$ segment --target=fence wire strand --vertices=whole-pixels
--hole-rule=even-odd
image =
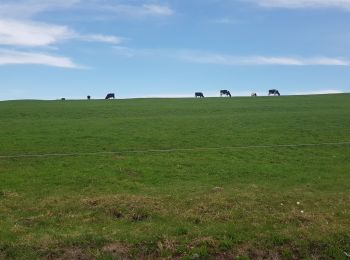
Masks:
[[[0,159],[30,158],[55,157],[65,157],[82,156],[105,155],[127,154],[148,153],[166,153],[177,152],[198,151],[227,150],[252,149],[267,148],[265,149],[274,148],[294,148],[303,147],[326,146],[339,146],[350,145],[350,141],[343,142],[339,142],[317,143],[295,144],[280,144],[258,145],[235,146],[217,147],[205,147],[183,148],[161,149],[128,150],[112,151],[84,152],[55,153],[31,154],[4,155],[0,155]]]

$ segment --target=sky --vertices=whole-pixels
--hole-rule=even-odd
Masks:
[[[93,98],[102,98],[111,91],[119,98],[156,97],[191,97],[199,90],[206,96],[218,96],[221,89],[229,89],[234,96],[245,96],[253,92],[266,96],[269,89],[278,89],[282,95],[335,93],[350,92],[350,0],[141,0],[0,0],[0,100],[21,99],[85,99],[88,94]]]

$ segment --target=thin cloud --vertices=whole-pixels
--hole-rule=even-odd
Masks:
[[[350,11],[350,0],[252,0],[255,2],[260,6],[268,8],[282,8],[295,9],[306,8],[311,9],[328,8],[332,8],[345,9],[349,11]]]
[[[174,14],[174,10],[170,8],[170,7],[166,5],[150,4],[137,5],[123,4],[117,4],[115,5],[106,5],[96,6],[97,10],[114,13],[117,14],[124,16],[131,17],[136,17],[157,16],[170,16]]]
[[[225,17],[223,18],[219,18],[210,20],[211,23],[226,25],[233,25],[242,23],[243,22],[237,19],[229,18]]]
[[[71,37],[74,38],[75,38],[86,41],[94,42],[98,42],[114,44],[119,44],[124,40],[120,37],[112,36],[108,35],[92,34],[86,35],[82,35],[76,34],[75,37]]]
[[[78,0],[22,0],[14,2],[13,0],[3,0],[0,4],[0,16],[3,17],[19,18],[23,19],[24,18],[28,18],[40,13],[53,10],[63,9],[70,8],[81,2]]]
[[[34,52],[24,52],[8,50],[0,50],[0,65],[17,65],[21,64],[23,65],[27,64],[34,65],[43,65],[71,69],[83,69],[84,67],[78,65],[73,62],[70,58],[66,57],[58,56],[54,56],[49,54]]]
[[[119,55],[117,56],[122,56],[130,58],[135,56],[135,55],[139,54],[139,53],[132,49],[124,46],[113,46],[114,54]]]
[[[350,66],[350,61],[342,58],[318,57],[300,57],[278,56],[237,56],[222,54],[217,54],[194,50],[177,50],[155,49],[134,49],[121,46],[113,46],[114,54],[120,56],[132,58],[139,56],[148,56],[162,58],[168,58],[182,61],[192,63],[217,65],[236,66],[270,65],[289,66]]]
[[[177,58],[189,62],[203,64],[226,65],[273,65],[296,66],[350,66],[350,61],[344,59],[323,57],[305,58],[301,57],[263,56],[251,56],[241,57],[228,55],[214,54],[205,53],[197,52],[190,52],[187,51],[178,53]]]
[[[167,5],[151,3],[139,4],[129,4],[128,1],[120,1],[116,4],[112,4],[112,1],[76,0],[20,0],[15,3],[11,0],[4,0],[0,5],[0,16],[10,18],[29,18],[44,12],[68,9],[90,10],[116,13],[120,15],[132,17],[159,16],[170,16],[174,14],[174,10]]]

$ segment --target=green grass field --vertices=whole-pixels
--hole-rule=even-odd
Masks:
[[[131,258],[237,258],[241,259],[272,258],[324,258],[347,259],[346,254],[350,254],[350,144],[291,147],[256,147],[207,150],[147,151],[156,150],[194,148],[256,146],[269,145],[336,143],[350,141],[350,94],[335,95],[240,98],[174,99],[159,99],[75,101],[22,101],[0,102],[0,155],[107,152],[112,151],[121,153],[48,157],[0,158],[0,258],[120,259]],[[136,153],[130,151],[145,151]]]

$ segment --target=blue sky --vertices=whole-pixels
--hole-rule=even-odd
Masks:
[[[229,89],[235,95],[249,95],[252,91],[265,96],[268,89],[277,88],[283,94],[304,94],[350,92],[350,0],[170,0],[166,1],[146,0],[0,0],[0,100],[15,99],[56,99],[62,97],[77,99],[90,95],[94,98],[103,98],[107,92],[115,92],[119,98],[144,97],[173,97],[192,96],[195,91],[203,91],[206,96],[217,96],[220,89]]]

